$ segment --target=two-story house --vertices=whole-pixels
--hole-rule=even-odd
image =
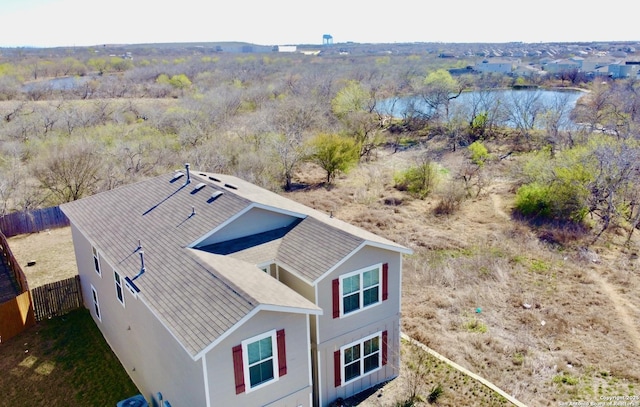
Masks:
[[[184,171],[163,175],[62,205],[62,209],[69,218],[85,303],[105,338],[138,388],[152,405],[158,404],[160,393],[173,407],[216,406],[325,406],[393,378],[399,373],[402,256],[412,250],[240,179],[226,175],[190,171],[188,164]]]

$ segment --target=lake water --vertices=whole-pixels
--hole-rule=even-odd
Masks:
[[[577,101],[586,92],[575,90],[517,89],[502,89],[464,92],[456,98],[451,100],[449,108],[450,116],[459,115],[463,117],[472,117],[474,112],[495,112],[497,119],[502,119],[505,124],[514,126],[516,120],[535,120],[543,113],[550,110],[561,112],[563,127],[570,125],[569,114],[575,106]],[[383,100],[380,106],[380,112],[398,118],[414,115],[430,115],[434,111],[427,103],[418,96]]]
[[[70,76],[68,77],[62,77],[27,83],[23,87],[23,91],[28,92],[39,88],[43,89],[46,88],[57,91],[66,91],[75,89],[84,85],[94,77],[89,76]]]

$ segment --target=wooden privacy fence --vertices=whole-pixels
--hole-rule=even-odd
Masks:
[[[31,326],[35,325],[35,321],[30,292],[26,291],[13,299],[0,304],[0,343],[9,339],[17,335],[27,328]]]
[[[20,266],[18,262],[15,258],[10,248],[6,237],[0,229],[0,251],[3,258],[1,259],[4,263],[9,269],[13,276],[19,288],[20,293],[24,292],[29,291],[29,289],[26,277]]]
[[[0,217],[0,229],[5,236],[10,237],[30,233],[36,233],[44,230],[68,226],[70,223],[68,219],[58,206],[46,208],[12,213]]]
[[[82,294],[79,275],[68,279],[58,281],[34,288],[31,292],[34,306],[35,318],[38,321],[67,313],[82,306]]]
[[[5,341],[21,332],[25,329],[35,324],[34,311],[31,295],[26,278],[19,264],[16,260],[9,247],[5,236],[0,230],[0,261],[6,265],[9,272],[17,284],[19,291],[18,295],[14,298],[0,304],[0,342]]]

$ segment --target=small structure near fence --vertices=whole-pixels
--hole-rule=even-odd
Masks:
[[[23,272],[19,264],[16,260],[8,245],[7,240],[4,234],[0,231],[0,260],[6,268],[6,272],[1,278],[10,278],[17,286],[17,295],[13,298],[1,303],[0,306],[0,343],[7,340],[23,331],[25,329],[35,324],[35,320],[33,304],[26,277]]]
[[[48,318],[65,314],[83,306],[82,295],[79,275],[68,279],[47,284],[35,288],[31,291],[33,300],[35,318],[37,322]]]

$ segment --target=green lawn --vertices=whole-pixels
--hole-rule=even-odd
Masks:
[[[86,309],[80,309],[63,316],[44,321],[6,342],[0,344],[0,407],[34,406],[63,407],[77,406],[82,407],[115,407],[117,402],[139,393],[122,366],[105,341]]]

